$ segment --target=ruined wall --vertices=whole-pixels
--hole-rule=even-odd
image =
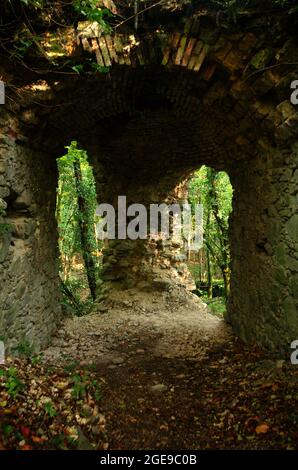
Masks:
[[[42,73],[34,75],[28,71],[19,79],[10,63],[4,71],[14,84],[18,92],[10,97],[20,106],[14,111],[33,115],[21,128],[28,141],[12,148],[14,177],[3,176],[1,185],[10,217],[32,227],[29,235],[13,234],[14,247],[7,236],[2,246],[3,284],[1,295],[6,312],[15,305],[16,276],[28,280],[39,295],[22,294],[18,304],[22,306],[7,331],[30,329],[32,315],[38,316],[34,333],[51,323],[56,306],[55,236],[53,211],[55,182],[52,156],[60,155],[64,145],[72,138],[89,151],[95,168],[100,202],[113,202],[118,195],[127,194],[129,202],[165,202],[178,183],[203,164],[229,172],[235,189],[234,212],[231,230],[232,250],[232,287],[228,318],[237,334],[246,341],[255,342],[271,350],[287,351],[291,341],[298,338],[297,311],[297,198],[297,161],[298,111],[290,102],[291,82],[298,77],[297,19],[279,11],[269,16],[249,12],[233,21],[198,3],[190,13],[177,1],[174,9],[166,5],[156,9],[154,17],[142,15],[137,32],[132,22],[124,22],[110,35],[87,21],[49,32],[47,20],[41,33],[42,56],[38,58]],[[154,268],[163,265],[164,277],[180,265],[174,247],[117,240],[107,248],[105,260],[105,280],[123,287],[149,287],[155,278]],[[13,202],[22,196],[24,183],[33,201],[40,195],[40,209],[36,210],[31,202],[23,204],[25,215]],[[25,248],[25,255],[14,264],[18,246]],[[36,67],[36,57],[28,55],[29,66]],[[16,139],[6,128],[3,140]],[[91,62],[99,69],[108,73],[96,73],[89,67]],[[75,73],[72,64],[80,65],[83,74]],[[118,10],[122,16],[122,2],[114,2]],[[53,63],[59,63],[57,75]],[[42,190],[35,191],[34,181]],[[10,274],[14,265],[16,274]],[[42,280],[39,286],[37,272]],[[7,194],[7,181],[11,188]]]
[[[38,348],[48,342],[61,317],[57,268],[55,212],[55,194],[56,178],[55,161],[47,155],[39,154],[23,141],[14,121],[3,113],[1,117],[0,152],[0,204],[3,209],[0,224],[0,335],[7,346],[12,347],[24,342],[28,342]]]
[[[231,179],[235,190],[231,229],[232,263],[232,275],[231,296],[227,319],[231,323],[236,334],[246,341],[259,344],[271,350],[278,348],[285,351],[298,334],[298,298],[297,294],[298,280],[298,229],[297,200],[298,178],[297,179],[298,148],[297,143],[290,148],[273,148],[263,141],[263,154],[253,161],[242,163],[241,167],[234,168],[231,172]]]
[[[116,210],[116,240],[106,240],[106,247],[104,251],[101,295],[107,297],[112,288],[123,289],[134,288],[147,291],[166,290],[174,284],[181,285],[190,290],[195,289],[195,285],[185,263],[186,259],[183,240],[176,237],[166,238],[160,233],[154,233],[150,231],[150,218],[151,204],[159,205],[164,204],[177,204],[182,205],[186,200],[186,192],[187,182],[183,182],[174,187],[169,189],[163,178],[159,178],[153,185],[154,176],[145,182],[135,178],[134,183],[134,189],[131,193],[131,188],[123,186],[121,191],[114,193],[111,186],[107,186],[107,191],[110,195],[107,199],[102,192],[103,201],[111,203]],[[126,203],[127,207],[134,204],[141,204],[147,209],[147,231],[144,235],[146,239],[131,240],[129,238],[122,240],[117,237],[118,225],[118,195],[126,195]],[[173,235],[173,217],[170,212],[169,231]],[[137,214],[127,218],[128,224]],[[172,187],[176,183],[172,182]],[[180,177],[176,175],[176,179]]]

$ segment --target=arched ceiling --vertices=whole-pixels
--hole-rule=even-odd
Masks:
[[[159,11],[159,25],[152,19],[141,22],[136,33],[129,24],[118,28],[113,33],[105,34],[87,22],[80,22],[76,28],[70,27],[55,33],[63,48],[64,58],[83,65],[91,60],[106,72],[93,74],[59,73],[52,71],[40,73],[24,72],[23,82],[12,99],[12,110],[21,122],[20,133],[29,139],[30,145],[42,148],[56,156],[62,152],[64,146],[72,139],[78,140],[83,146],[88,147],[104,162],[109,160],[114,172],[123,165],[148,172],[151,165],[158,167],[162,157],[185,171],[206,162],[220,168],[227,168],[239,160],[254,157],[258,151],[258,142],[267,139],[273,145],[279,144],[286,145],[297,139],[298,123],[296,108],[290,104],[290,84],[298,68],[297,37],[288,35],[279,22],[279,35],[271,36],[275,29],[264,31],[254,16],[228,28],[222,27],[214,10],[207,11],[204,2],[196,2],[192,12],[184,3],[174,9],[173,2],[167,2]],[[47,54],[55,53],[54,45],[45,32],[44,49]],[[121,2],[110,2],[117,13],[124,8]]]

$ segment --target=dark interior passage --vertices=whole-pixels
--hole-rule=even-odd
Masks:
[[[126,194],[128,202],[145,204],[182,201],[184,196],[184,182],[194,170],[204,164],[229,173],[234,190],[233,213],[231,223],[231,263],[232,277],[228,316],[235,333],[248,342],[255,342],[272,351],[286,351],[297,335],[298,323],[296,304],[297,260],[295,251],[297,232],[297,117],[288,97],[288,86],[283,82],[279,66],[269,74],[260,70],[251,80],[245,75],[256,55],[271,42],[270,34],[258,50],[256,31],[243,30],[236,38],[222,30],[210,45],[200,33],[191,30],[183,42],[180,22],[177,28],[178,43],[173,42],[173,32],[170,25],[163,42],[157,40],[159,32],[155,32],[154,57],[148,53],[151,35],[140,37],[144,64],[137,63],[137,47],[123,47],[123,61],[110,68],[109,73],[92,76],[45,76],[43,82],[29,74],[24,76],[17,109],[1,109],[2,134],[0,151],[2,220],[14,227],[2,236],[0,255],[1,267],[1,329],[12,344],[23,336],[40,345],[48,341],[60,320],[58,273],[56,262],[57,236],[55,217],[55,190],[57,183],[56,159],[71,136],[88,152],[95,174],[98,200],[114,204],[120,194]],[[106,291],[134,286],[138,289],[157,288],[162,289],[172,282],[179,263],[175,257],[175,247],[158,245],[145,241],[115,240],[105,251],[103,273]],[[273,46],[281,59],[295,46],[283,37]],[[93,53],[89,46],[91,38],[81,32],[79,40],[81,54]],[[192,39],[201,49],[183,47]]]

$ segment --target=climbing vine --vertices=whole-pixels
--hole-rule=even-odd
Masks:
[[[107,22],[107,18],[108,19],[114,16],[107,8],[100,8],[98,0],[73,0],[73,6],[76,11],[83,16],[85,16],[88,21],[94,21],[98,23],[102,27],[104,32],[110,32],[111,28]]]
[[[81,311],[81,301],[77,290],[81,285],[90,290],[91,296],[94,300],[96,293],[96,284],[98,272],[97,253],[98,248],[95,233],[96,190],[92,168],[89,164],[86,151],[79,149],[77,142],[73,141],[67,148],[67,154],[58,159],[59,181],[57,191],[57,204],[56,215],[58,226],[61,274],[63,291],[67,298],[76,309]],[[73,275],[78,258],[83,264],[84,268],[80,272],[81,279]]]

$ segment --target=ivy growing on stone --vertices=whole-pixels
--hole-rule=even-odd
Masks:
[[[76,294],[77,289],[82,283],[72,278],[72,268],[74,264],[76,256],[80,255],[83,259],[86,276],[91,295],[94,301],[96,295],[97,271],[98,266],[97,259],[97,242],[95,234],[95,221],[96,195],[95,184],[92,169],[88,162],[88,156],[86,151],[79,149],[77,142],[73,141],[70,145],[66,147],[67,153],[62,157],[58,159],[59,181],[57,192],[57,205],[56,214],[58,226],[61,272],[63,286],[63,291],[77,311],[81,311],[81,305],[80,298]]]

